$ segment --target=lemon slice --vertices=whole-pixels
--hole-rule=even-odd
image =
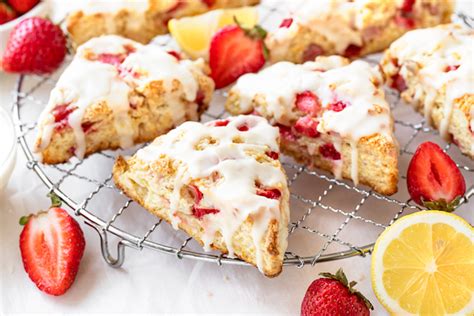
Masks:
[[[474,311],[474,230],[472,226],[459,216],[441,211],[422,211],[401,218],[383,232],[376,242],[372,256],[372,286],[377,297],[387,310],[393,314],[438,315],[473,315]]]
[[[199,15],[191,17],[186,17],[178,19],[171,19],[168,23],[168,27],[171,34],[180,46],[183,51],[187,53],[190,57],[195,58],[202,57],[207,59],[208,55],[209,47],[212,36],[220,29],[228,25],[234,24],[234,17],[245,27],[251,28],[258,22],[258,15],[256,9],[252,7],[243,7],[236,9],[227,9],[215,10]]]

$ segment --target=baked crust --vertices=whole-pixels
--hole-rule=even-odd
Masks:
[[[173,225],[173,221],[170,217],[170,198],[174,189],[176,177],[187,168],[182,162],[162,154],[152,161],[143,161],[137,154],[129,158],[118,157],[113,168],[113,178],[117,187],[151,213]],[[284,253],[286,249],[286,237],[288,233],[289,193],[286,182],[278,184],[276,188],[282,193],[279,202],[279,219],[270,219],[260,241],[259,249],[262,255],[262,264],[259,268],[267,277],[275,277],[281,273]],[[262,221],[261,216],[266,217],[262,213],[252,212],[232,235],[232,246],[235,256],[257,267],[257,249],[254,243],[253,231],[257,221]],[[179,208],[172,214],[179,219],[177,226],[204,246],[204,235],[206,227],[205,221],[199,219],[188,211],[196,201],[180,189]],[[270,158],[264,154],[257,152],[252,152],[248,154],[260,163],[272,165],[276,171],[284,175],[284,171],[279,161]],[[219,229],[213,236],[210,248],[226,254],[229,252],[224,238]],[[210,177],[193,179],[188,185],[204,188],[208,188],[223,180]]]
[[[383,50],[389,46],[392,42],[411,29],[428,27],[450,22],[454,2],[450,0],[426,0],[416,1],[413,8],[413,13],[408,14],[411,22],[405,22],[405,17],[401,16],[400,4],[392,0],[367,0],[361,8],[354,3],[355,9],[354,11],[337,8],[328,9],[330,13],[326,16],[319,5],[314,11],[314,20],[298,22],[298,12],[293,14],[294,21],[289,29],[281,28],[269,34],[266,43],[269,48],[272,62],[285,60],[298,63],[314,59],[318,55],[343,55],[349,58],[355,58]],[[318,54],[308,54],[308,48],[316,44]],[[334,6],[339,3],[354,1],[327,1]],[[303,14],[308,14],[308,10],[314,10],[301,7]],[[341,43],[347,42],[342,48]],[[350,3],[344,3],[347,7]]]
[[[184,2],[176,0],[176,4],[171,1],[165,2],[161,0],[148,0],[148,4],[144,10],[139,10],[125,7],[111,12],[105,8],[102,11],[99,7],[95,12],[89,12],[81,10],[74,11],[68,16],[66,24],[68,32],[75,46],[82,44],[94,37],[109,34],[114,34],[123,36],[145,44],[158,35],[167,34],[167,22],[172,18],[176,18],[195,15],[203,13],[213,9],[238,7],[258,4],[260,0],[217,0],[210,7],[200,0],[188,0]]]

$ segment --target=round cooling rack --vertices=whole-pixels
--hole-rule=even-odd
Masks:
[[[395,120],[396,136],[400,144],[399,169],[400,173],[399,192],[391,197],[383,196],[365,187],[355,187],[350,181],[338,180],[328,173],[309,169],[302,165],[296,164],[288,157],[281,157],[288,176],[291,195],[291,218],[289,228],[289,245],[284,260],[284,265],[301,267],[319,262],[341,259],[359,255],[364,256],[372,251],[373,244],[380,233],[402,215],[422,210],[410,200],[405,186],[407,165],[417,146],[427,140],[437,142],[456,162],[466,180],[467,190],[458,207],[457,213],[466,217],[461,209],[467,210],[467,214],[474,209],[474,162],[460,153],[457,147],[445,142],[434,129],[427,125],[422,117],[401,101],[397,93],[389,89],[387,96]],[[54,165],[43,165],[32,153],[38,115],[47,103],[49,94],[63,69],[50,76],[20,76],[17,83],[13,109],[19,143],[27,159],[27,167],[36,173],[50,191],[56,193],[78,218],[96,230],[100,237],[102,254],[106,262],[113,267],[119,267],[124,263],[125,247],[141,250],[146,248],[173,255],[180,259],[189,258],[223,264],[250,265],[246,262],[214,252],[204,252],[198,243],[180,231],[175,231],[166,223],[153,216],[127,197],[115,187],[112,180],[111,169],[116,156],[132,154],[143,145],[128,150],[108,151],[97,153],[83,160],[73,159],[66,164]],[[218,90],[215,94],[210,108],[202,117],[203,121],[218,119],[226,116],[223,106],[227,91]],[[285,15],[279,8],[260,5],[258,9],[264,26],[268,28],[272,21],[280,21]],[[458,13],[455,18],[472,28],[472,18]],[[158,45],[173,46],[167,35],[156,40]],[[111,254],[109,243],[110,236],[117,240],[116,250]],[[373,64],[378,63],[378,56],[373,55],[363,59]]]

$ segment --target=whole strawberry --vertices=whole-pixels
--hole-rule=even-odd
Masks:
[[[464,195],[466,188],[465,179],[456,164],[437,144],[430,142],[425,142],[418,147],[410,162],[407,172],[407,186],[410,196],[417,204],[425,206],[429,209],[451,211],[459,204],[460,198]]]
[[[342,269],[339,269],[335,275],[328,273],[319,274],[324,277],[316,280],[312,282],[307,291],[303,300],[301,308],[301,316],[330,316],[337,315],[360,316],[365,316],[370,315],[369,309],[373,309],[372,304],[360,293],[353,288],[357,283],[353,281],[349,283]]]
[[[64,209],[60,208],[60,200],[54,195],[52,195],[52,207],[47,211],[43,211],[36,214],[23,217],[20,220],[20,224],[25,225],[20,236],[20,246],[21,254],[25,270],[31,279],[40,290],[48,294],[58,296],[64,294],[71,286],[75,279],[84,250],[85,244],[83,233],[79,225]]]
[[[16,12],[7,4],[2,2],[0,2],[0,25],[8,22],[16,18],[17,16]]]
[[[50,21],[46,19],[38,17],[32,17],[21,21],[12,31],[7,42],[6,49],[2,60],[3,68],[6,72],[23,73],[33,73],[40,74],[49,73],[57,69],[65,58],[66,52],[66,39],[61,29]]]
[[[39,3],[39,0],[8,0],[8,2],[15,10],[16,11],[22,14],[25,13],[31,9],[37,4]]]

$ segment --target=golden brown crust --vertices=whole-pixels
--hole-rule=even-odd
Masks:
[[[142,89],[135,88],[128,98],[135,105],[129,109],[129,115],[133,128],[133,140],[135,144],[151,141],[158,136],[167,132],[175,126],[173,117],[174,105],[166,102],[166,94],[162,81],[152,81]],[[103,150],[120,148],[120,139],[114,127],[114,114],[106,102],[102,101],[89,106],[86,110],[81,123],[93,125],[85,135],[86,145],[85,156]],[[74,155],[75,141],[73,130],[69,125],[53,132],[49,145],[41,151],[43,164],[56,164],[66,162]],[[204,93],[204,100],[201,106],[183,99],[187,109],[185,120],[198,120],[201,114],[206,110],[211,99],[214,88],[212,79],[196,71],[193,74],[199,85],[199,89]],[[41,148],[42,136],[42,128],[36,141],[36,148]],[[181,82],[173,81],[173,89],[180,89]]]
[[[144,12],[138,12],[128,9],[123,9],[116,12],[100,12],[87,14],[80,10],[71,13],[67,19],[67,29],[71,39],[76,46],[81,44],[94,37],[107,34],[115,34],[123,36],[145,44],[158,35],[167,33],[167,21],[172,18],[176,18],[200,14],[213,9],[238,7],[248,5],[258,4],[260,0],[216,0],[212,7],[208,7],[202,0],[187,0],[185,4],[173,9],[174,5],[171,1],[167,7],[163,6],[164,1],[153,0],[149,0],[149,8]]]
[[[411,29],[402,27],[396,23],[397,6],[395,1],[391,0],[373,0],[366,3],[365,9],[360,12],[370,12],[370,14],[361,15],[364,25],[364,29],[360,30],[363,41],[361,49],[356,55],[361,56],[381,51],[388,47],[391,43],[405,33]],[[290,42],[284,44],[289,49],[285,49],[285,53],[280,53],[278,47],[276,47],[277,53],[272,55],[273,46],[279,46],[279,42],[267,42],[270,50],[271,61],[274,62],[285,60],[297,63],[304,63],[304,51],[312,44],[316,44],[324,51],[323,55],[333,55],[337,54],[341,55],[345,52],[337,51],[332,38],[328,38],[323,34],[313,28],[304,26],[299,30],[297,34]],[[453,9],[453,2],[450,0],[434,0],[430,1],[426,1],[418,6],[417,14],[414,18],[415,23],[415,28],[423,28],[450,22]],[[356,56],[347,55],[354,59]],[[436,10],[436,14],[432,13]]]
[[[149,165],[144,164],[135,157],[128,159],[128,160],[119,155],[113,168],[113,178],[117,187],[151,213],[161,218],[169,223],[171,223],[165,203],[154,203],[150,196],[165,198],[171,193],[169,188],[165,188],[168,179],[173,179],[175,170],[174,163],[171,159],[164,157]],[[263,265],[262,269],[264,274],[269,277],[275,277],[281,273],[283,255],[280,243],[280,223],[276,220],[272,220],[265,233],[262,241],[263,245]],[[252,235],[253,219],[249,216],[233,236],[233,246],[236,256],[241,259],[256,266],[256,250],[253,244]],[[204,244],[201,237],[204,229],[198,219],[191,215],[180,212],[176,212],[180,219],[178,227],[195,239],[202,245]],[[149,177],[160,177],[160,183],[163,186],[155,191],[151,191],[151,186],[143,185],[136,182],[136,175],[141,171],[145,171]],[[228,251],[219,232],[218,232],[210,246],[214,249],[226,254]],[[281,215],[287,214],[282,208],[288,205],[289,197],[287,190],[284,190],[281,199]],[[288,218],[281,218],[284,223],[288,222]],[[140,177],[140,180],[147,181],[145,180]]]

